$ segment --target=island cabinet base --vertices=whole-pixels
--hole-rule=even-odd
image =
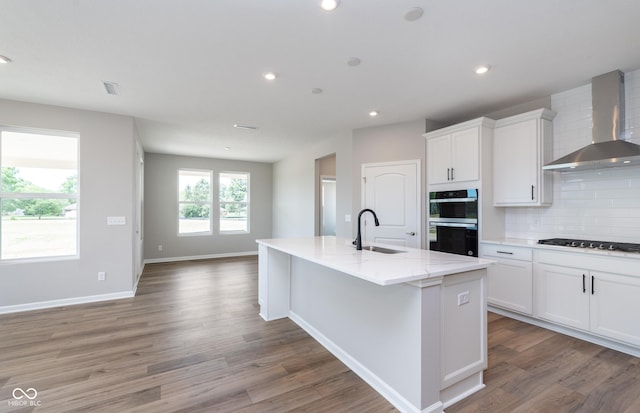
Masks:
[[[382,286],[310,261],[260,246],[260,280],[261,292],[261,314],[266,320],[288,316],[350,368],[402,412],[443,412],[445,407],[482,388],[482,372],[486,365],[486,314],[485,269],[431,278],[414,282]],[[280,304],[272,303],[272,299],[279,300]]]

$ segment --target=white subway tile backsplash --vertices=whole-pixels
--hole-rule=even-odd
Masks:
[[[537,239],[555,237],[593,239],[640,243],[640,165],[591,171],[579,171],[564,173],[555,172],[553,185],[554,199],[552,206],[545,208],[507,208],[505,217],[506,237]],[[591,143],[591,84],[552,95],[551,100],[552,109],[558,113],[553,122],[554,134],[554,157],[559,157]],[[626,116],[626,138],[632,142],[640,144],[640,70],[625,74]]]

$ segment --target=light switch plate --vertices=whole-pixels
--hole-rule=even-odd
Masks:
[[[125,225],[126,223],[126,217],[124,216],[108,216],[107,219],[107,225]]]

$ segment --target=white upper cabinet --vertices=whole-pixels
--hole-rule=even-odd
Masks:
[[[429,185],[452,184],[461,182],[476,181],[480,179],[480,143],[485,129],[493,126],[493,121],[487,118],[480,118],[427,133],[423,136],[427,139],[427,180]]]
[[[551,171],[545,171],[541,169],[545,162],[552,161],[552,123],[555,113],[547,109],[541,109],[502,119],[496,121],[493,136],[493,178],[494,188],[493,201],[495,206],[549,206],[552,201],[552,190],[553,176]]]

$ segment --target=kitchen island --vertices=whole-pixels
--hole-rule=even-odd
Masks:
[[[319,237],[259,240],[259,294],[260,314],[266,321],[288,317],[311,335],[402,412],[442,412],[444,408],[484,387],[481,374],[487,365],[486,268],[492,261],[476,258],[403,247],[385,246],[401,251],[389,254],[367,250],[357,251],[347,238]]]

